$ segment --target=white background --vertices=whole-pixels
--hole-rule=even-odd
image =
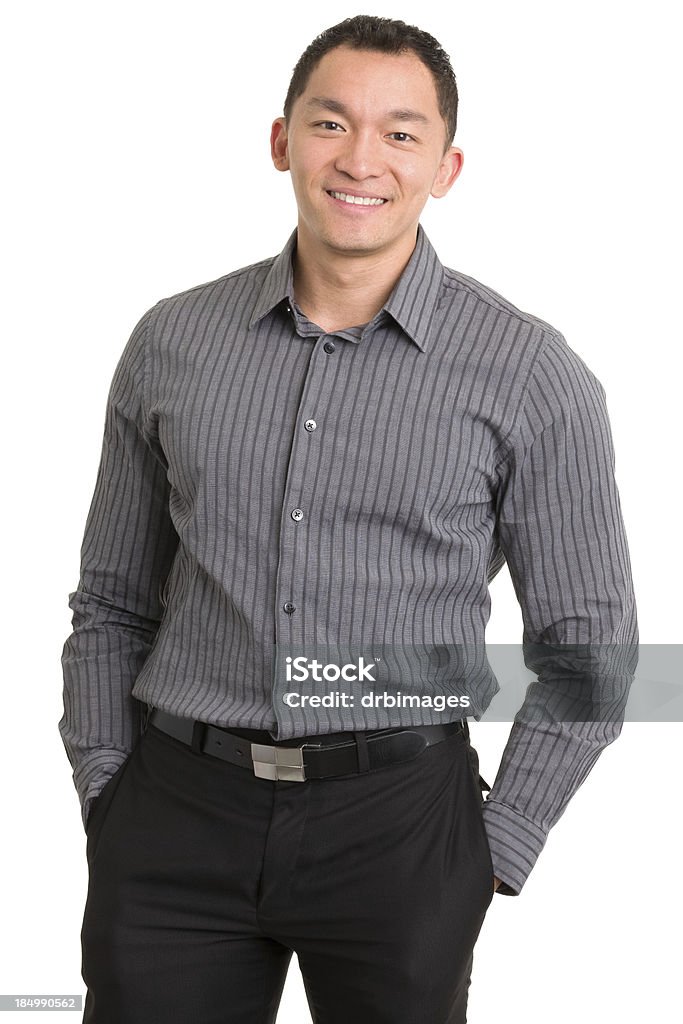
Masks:
[[[421,221],[444,263],[485,282],[519,307],[555,325],[605,385],[616,451],[617,475],[632,560],[643,643],[680,643],[680,260],[680,91],[674,5],[664,2],[466,2],[287,4],[77,2],[4,4],[0,50],[3,101],[3,385],[2,389],[3,707],[0,771],[3,813],[0,993],[82,993],[79,934],[87,883],[84,834],[70,767],[56,726],[62,713],[60,654],[71,625],[67,596],[77,585],[79,549],[99,458],[107,389],[123,346],[140,314],[158,299],[279,252],[296,222],[290,180],[270,164],[268,139],[297,57],[319,30],[360,11],[413,21],[436,36],[451,55],[461,94],[457,143],[465,152],[464,168],[449,197],[429,203]],[[495,895],[476,948],[469,1017],[473,1021],[672,1023],[680,1018],[679,772],[683,725],[629,723],[598,763],[554,830],[520,898]],[[489,642],[520,643],[522,619],[505,569],[493,583]],[[492,783],[510,724],[473,725],[484,777]],[[295,958],[277,1024],[309,1020]]]

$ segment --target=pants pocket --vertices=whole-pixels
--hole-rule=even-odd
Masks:
[[[482,811],[484,802],[483,789],[491,789],[482,778],[479,772],[479,758],[477,752],[467,737],[467,756],[478,809],[477,819],[483,844],[488,861],[490,876],[490,894],[491,900],[495,892],[494,885],[494,870],[489,842]]]
[[[88,860],[94,855],[97,842],[97,838],[100,834],[117,789],[125,772],[137,748],[137,743],[133,750],[122,764],[107,781],[95,799],[91,806],[86,823],[86,848]]]

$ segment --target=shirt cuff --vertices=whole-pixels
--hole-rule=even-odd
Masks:
[[[81,816],[84,829],[86,829],[87,821],[92,804],[107,782],[123,764],[131,753],[110,748],[97,748],[90,753],[82,760],[73,773],[73,779],[79,798],[81,806]]]
[[[496,891],[501,894],[515,896],[519,895],[547,839],[547,832],[509,806],[494,799],[486,799],[482,806],[483,818],[489,844],[495,876],[503,881]]]

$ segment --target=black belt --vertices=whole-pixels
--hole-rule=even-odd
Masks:
[[[207,753],[226,761],[252,770],[257,777],[273,780],[300,781],[363,773],[396,763],[413,760],[427,748],[460,731],[465,731],[465,723],[460,720],[440,725],[420,726],[398,729],[348,733],[349,739],[338,742],[335,735],[314,737],[312,741],[306,739],[298,745],[256,743],[225,728],[173,715],[154,707],[147,716],[147,723],[190,746],[198,753]]]

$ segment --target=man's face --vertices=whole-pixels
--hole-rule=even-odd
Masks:
[[[341,46],[325,54],[312,73],[304,93],[295,100],[288,127],[280,117],[274,122],[271,137],[273,162],[279,170],[290,170],[299,213],[299,235],[307,241],[342,254],[356,255],[397,251],[411,251],[420,215],[429,196],[445,196],[460,171],[463,157],[460,149],[452,147],[444,154],[446,127],[439,110],[435,85],[431,73],[413,53],[393,55]],[[351,202],[352,197],[370,199],[370,203]]]

